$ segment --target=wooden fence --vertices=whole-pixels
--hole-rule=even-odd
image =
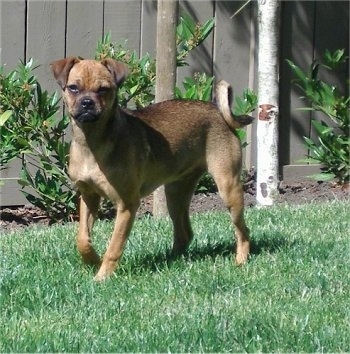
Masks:
[[[32,57],[41,66],[35,71],[43,87],[51,92],[58,89],[50,73],[48,64],[53,60],[73,55],[93,58],[97,42],[105,33],[110,32],[114,42],[122,42],[127,39],[126,46],[141,55],[148,52],[155,58],[156,40],[156,16],[157,2],[152,0],[95,0],[91,1],[75,0],[0,0],[0,65],[4,66],[6,73],[15,67],[20,59],[25,61]],[[325,49],[333,50],[344,47],[349,53],[349,1],[286,1],[282,2],[280,82],[280,165],[282,178],[290,178],[309,174],[308,166],[297,163],[307,152],[303,143],[302,136],[313,136],[310,121],[310,113],[301,112],[296,109],[305,105],[291,84],[292,75],[284,59],[289,58],[306,70],[313,60],[321,57]],[[257,6],[254,0],[235,16],[230,18],[246,1],[233,1],[193,0],[195,1],[180,1],[180,11],[188,13],[197,20],[202,22],[214,16],[216,20],[215,29],[203,45],[195,50],[189,60],[189,66],[178,70],[178,81],[197,72],[205,72],[219,79],[224,78],[232,84],[236,93],[241,94],[244,88],[257,89]],[[16,162],[3,172],[1,177],[6,179],[6,183],[1,189],[0,205],[17,205],[25,203],[16,180],[19,174],[20,163]],[[246,130],[249,144],[245,151],[245,166],[249,168],[255,165],[256,158],[255,125]],[[348,65],[344,65],[343,69],[334,80],[347,93],[345,83],[349,75]]]

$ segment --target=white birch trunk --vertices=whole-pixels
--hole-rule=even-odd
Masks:
[[[258,0],[259,41],[258,62],[258,86],[259,108],[259,117],[257,125],[257,204],[263,206],[272,205],[278,194],[278,138],[279,100],[279,13],[279,0]]]
[[[157,17],[157,44],[156,67],[156,84],[155,101],[158,102],[174,98],[174,93],[176,81],[176,34],[178,5],[178,0],[158,0]],[[167,209],[164,186],[160,186],[153,194],[153,216],[158,217],[167,215]]]

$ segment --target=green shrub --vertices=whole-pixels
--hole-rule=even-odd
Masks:
[[[188,65],[185,59],[186,59],[189,53],[203,42],[213,30],[215,23],[215,19],[213,18],[208,20],[202,25],[201,23],[193,21],[191,17],[184,13],[180,18],[176,33],[177,53],[177,66],[179,67]]]
[[[296,83],[311,104],[310,110],[321,112],[325,115],[326,119],[321,121],[312,118],[312,124],[315,129],[317,136],[317,141],[304,136],[305,143],[311,152],[306,161],[322,163],[322,174],[313,176],[320,180],[324,180],[336,178],[339,183],[348,183],[350,179],[349,173],[350,165],[349,111],[350,107],[350,97],[345,97],[340,94],[336,86],[327,83],[318,77],[320,69],[333,71],[341,64],[347,60],[343,50],[337,50],[333,53],[326,51],[323,63],[316,62],[311,65],[308,73],[303,72],[299,67],[289,60],[287,61],[297,78]]]
[[[19,182],[24,188],[23,192],[29,202],[47,212],[52,219],[68,218],[75,213],[76,205],[76,194],[72,189],[67,172],[67,167],[69,147],[69,143],[64,140],[64,136],[69,120],[67,116],[57,119],[57,113],[60,107],[57,96],[42,90],[39,82],[33,73],[35,67],[31,58],[25,65],[22,61],[15,70],[5,75],[2,67],[0,76],[1,84],[0,98],[1,104],[0,110],[1,116],[1,159],[0,166],[5,169],[8,163],[17,157],[23,155],[21,176]]]
[[[204,73],[195,73],[193,78],[189,77],[184,78],[183,85],[185,91],[181,91],[177,86],[175,89],[175,97],[179,99],[190,99],[195,100],[210,101],[212,98],[212,93],[214,77],[209,77]]]
[[[133,106],[137,108],[145,107],[154,101],[154,97],[155,75],[156,71],[155,60],[151,58],[149,54],[144,55],[143,57],[139,58],[135,51],[131,51],[124,48],[124,45],[120,44],[112,43],[110,33],[107,33],[97,45],[95,57],[96,60],[101,60],[105,58],[112,58],[120,61],[126,64],[129,69],[128,77],[118,91],[118,102],[121,107]]]
[[[6,75],[2,66],[0,69],[0,133],[1,138],[0,153],[0,169],[6,168],[7,164],[23,153],[29,152],[31,141],[38,138],[36,130],[32,130],[32,126],[38,125],[38,123],[50,118],[57,110],[57,99],[55,95],[48,96],[47,92],[42,92],[41,88],[32,72],[33,68],[33,60],[30,60],[25,64],[21,61],[17,68]]]

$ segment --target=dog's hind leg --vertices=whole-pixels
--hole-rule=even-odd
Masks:
[[[97,265],[100,263],[100,259],[98,255],[92,246],[91,238],[91,234],[93,226],[98,210],[100,198],[97,194],[90,193],[92,194],[83,194],[80,201],[80,220],[78,233],[77,238],[77,247],[85,263],[93,265]]]
[[[248,257],[250,250],[249,230],[245,224],[244,215],[244,196],[239,171],[234,176],[231,170],[230,172],[215,169],[212,174],[218,188],[221,197],[229,210],[232,220],[235,226],[236,236],[236,263],[239,265],[245,263]]]
[[[185,251],[193,237],[193,233],[190,222],[189,213],[189,208],[193,193],[198,181],[203,171],[199,171],[192,174],[185,179],[165,185],[165,191],[168,210],[173,223],[174,231],[174,236],[172,254],[177,255]]]

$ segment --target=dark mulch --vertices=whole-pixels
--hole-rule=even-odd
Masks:
[[[349,200],[349,188],[345,188],[333,183],[327,182],[301,181],[297,181],[289,183],[281,182],[279,188],[280,193],[277,204],[289,204],[293,205],[314,202],[325,202],[335,200]],[[52,222],[43,211],[30,205],[17,207],[5,208],[0,209],[0,230],[11,230],[34,224],[48,225]],[[190,209],[191,213],[203,212],[217,210],[226,210],[218,193],[194,194]],[[246,207],[252,207],[256,205],[255,197],[256,193],[256,184],[252,178],[245,185],[245,203]],[[152,213],[152,196],[142,199],[141,205],[138,211],[137,218]]]

